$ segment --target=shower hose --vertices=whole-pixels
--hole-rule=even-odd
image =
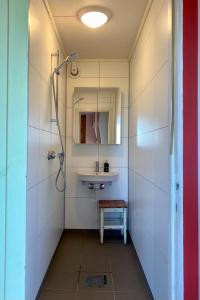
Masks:
[[[63,168],[64,166],[65,155],[63,141],[62,136],[59,119],[58,112],[58,93],[56,92],[55,83],[55,76],[59,76],[58,75],[55,71],[54,73],[53,71],[52,78],[53,96],[55,109],[57,126],[61,145],[61,149],[62,149],[60,153],[58,153],[59,165],[59,169],[57,175],[56,174],[55,185],[56,189],[60,192],[64,192],[66,186],[65,175]],[[63,186],[64,187],[60,188],[58,182],[61,175],[63,179]]]

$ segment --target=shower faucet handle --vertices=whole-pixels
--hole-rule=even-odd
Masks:
[[[52,160],[56,158],[56,152],[53,150],[49,150],[47,155],[47,159],[50,160]]]

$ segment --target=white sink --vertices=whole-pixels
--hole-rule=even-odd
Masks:
[[[83,171],[78,171],[79,180],[81,180],[83,182],[101,183],[105,183],[107,182],[111,183],[113,181],[117,179],[118,173],[116,172],[101,172]]]

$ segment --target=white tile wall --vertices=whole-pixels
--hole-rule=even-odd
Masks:
[[[90,62],[92,61],[83,62],[79,61],[77,65],[78,65],[79,73],[80,73],[80,77],[85,78],[89,77],[90,78],[99,78],[99,67],[100,67],[98,62]],[[87,67],[85,67],[86,65],[87,63]]]
[[[58,169],[58,161],[47,161],[47,151],[55,149],[57,153],[60,148],[60,144],[57,127],[56,125],[49,122],[50,118],[54,118],[55,112],[52,100],[52,94],[50,78],[51,70],[51,53],[55,53],[58,49],[60,52],[60,60],[63,60],[63,55],[55,35],[50,21],[42,0],[30,0],[30,7],[29,21],[30,35],[29,70],[29,117],[28,140],[28,175],[27,198],[27,217],[26,250],[26,300],[35,300],[39,288],[45,274],[64,227],[64,194],[57,192],[54,185],[56,173]],[[64,72],[59,76],[59,114],[61,122],[62,133],[65,139],[65,112],[66,108],[65,95],[66,82]],[[56,64],[54,59],[53,64]]]
[[[101,198],[120,199],[128,200],[128,109],[129,69],[128,62],[124,61],[78,61],[77,65],[80,70],[80,78],[74,79],[68,76],[67,89],[67,128],[66,151],[67,155],[66,162],[67,185],[66,198],[66,215],[65,224],[66,228],[97,228],[97,200]],[[122,145],[77,145],[73,143],[72,132],[73,121],[72,114],[72,100],[74,87],[119,87],[122,92]],[[107,159],[111,170],[115,170],[119,173],[118,180],[101,192],[95,198],[95,194],[88,191],[86,186],[84,186],[79,182],[76,174],[79,169],[95,170],[95,161],[99,160],[101,168]]]
[[[89,197],[72,197],[74,198],[68,197],[66,199],[66,208],[65,212],[66,218],[66,223],[65,223],[67,228],[82,229],[96,229],[97,227],[98,212],[97,209],[97,201],[95,197],[93,195],[93,198]]]
[[[130,64],[130,94],[129,117],[129,230],[144,271],[152,291],[155,300],[170,300],[170,255],[169,251],[170,247],[170,230],[169,167],[170,163],[169,148],[169,109],[170,97],[169,93],[170,85],[170,41],[169,6],[170,0],[159,0],[152,2],[152,6],[147,17]]]
[[[114,61],[116,62],[101,62],[100,65],[100,77],[107,78],[105,77],[110,77],[112,78],[117,77],[121,78],[125,77],[125,78],[129,77],[129,63],[127,62],[118,62]]]

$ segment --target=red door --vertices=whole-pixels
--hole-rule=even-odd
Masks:
[[[183,227],[184,235],[183,239],[184,247],[184,300],[198,300],[198,0],[183,0]]]

